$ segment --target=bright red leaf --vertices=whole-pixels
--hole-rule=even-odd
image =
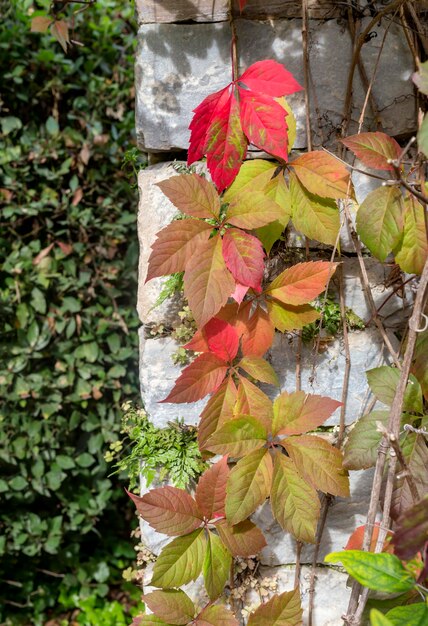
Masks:
[[[241,111],[242,127],[250,142],[259,148],[286,161],[288,160],[287,139],[287,128],[286,118],[287,112],[271,97],[260,94],[247,90],[239,89]]]
[[[205,150],[207,157],[207,163],[211,176],[219,191],[222,191],[232,183],[238,173],[247,149],[247,142],[242,130],[239,109],[239,104],[235,97],[233,87],[227,101],[221,108],[216,108],[214,117],[207,131]]]
[[[223,255],[228,268],[237,282],[242,286],[246,286],[251,287],[256,290],[261,290],[261,282],[263,277],[264,265],[263,261],[265,256],[262,245],[257,238],[236,228],[232,228],[227,230],[223,238]]]
[[[209,351],[226,362],[230,362],[236,357],[239,347],[239,338],[237,333],[233,326],[222,320],[217,318],[213,318],[204,326],[203,333],[206,338]]]
[[[239,79],[239,83],[243,83],[250,89],[257,92],[275,97],[287,96],[304,88],[296,81],[291,73],[285,69],[283,65],[273,60],[263,60],[253,64],[243,73]]]
[[[189,165],[203,157],[205,153],[206,136],[214,113],[218,104],[222,102],[223,97],[229,88],[229,86],[213,94],[211,94],[206,98],[194,110],[194,116],[189,126],[189,130],[191,131],[188,154],[188,163]]]
[[[183,370],[179,378],[177,379],[173,388],[167,397],[160,402],[185,403],[194,402],[215,391],[220,385],[226,375],[228,367],[224,360],[219,358],[213,354],[207,353],[199,356]]]

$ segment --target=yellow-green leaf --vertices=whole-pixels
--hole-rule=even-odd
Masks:
[[[255,511],[256,507],[264,502],[270,493],[272,478],[273,466],[271,457],[268,450],[263,449],[255,451],[241,459],[233,469],[230,474],[227,486],[226,507],[226,516],[229,523],[233,525],[238,523],[244,520]]]
[[[204,582],[209,598],[213,600],[220,596],[223,590],[230,573],[230,568],[232,560],[231,554],[223,544],[220,538],[212,532],[209,532],[205,559],[203,567]]]
[[[405,199],[404,204],[405,208],[404,213],[404,227],[403,236],[397,247],[394,251],[396,261],[402,270],[409,273],[421,274],[428,255],[428,245],[424,214],[424,208],[412,195]]]
[[[175,539],[171,542],[163,549],[156,562],[154,567],[152,580],[150,584],[156,587],[171,588],[181,586],[195,580],[201,572],[203,566],[206,549],[206,541],[205,532],[202,528],[196,530],[189,534]]]

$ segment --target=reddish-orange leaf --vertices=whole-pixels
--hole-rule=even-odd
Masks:
[[[261,290],[261,283],[263,276],[265,256],[261,242],[255,237],[241,230],[234,228],[227,230],[223,238],[223,253],[226,264],[236,281],[241,285],[251,287],[257,290]]]
[[[51,33],[60,44],[64,51],[67,52],[67,45],[70,45],[69,32],[67,23],[63,20],[58,20],[53,23],[50,28]]]
[[[365,531],[366,525],[358,526],[349,538],[344,550],[362,550]],[[376,522],[374,525],[372,537],[369,549],[370,552],[374,552],[379,534],[380,526],[379,522]],[[393,536],[391,532],[388,532],[383,548],[383,551],[393,552],[393,547],[390,543],[390,540]]]
[[[234,290],[235,286],[234,279],[225,264],[222,252],[222,240],[218,235],[210,239],[188,262],[184,276],[184,292],[198,327],[204,326],[226,303],[228,298]]]
[[[250,520],[245,520],[233,526],[229,525],[226,520],[222,520],[215,525],[223,542],[233,556],[249,557],[257,554],[267,545],[264,537],[260,529],[253,524]]]
[[[309,192],[318,196],[336,199],[345,198],[347,195],[350,177],[350,173],[340,161],[326,152],[322,151],[314,151],[303,154],[291,163],[299,180]]]
[[[186,343],[183,347],[187,350],[191,350],[197,352],[209,352],[208,343],[203,331],[205,329],[198,329],[190,341]]]
[[[381,132],[368,132],[354,135],[342,140],[342,143],[358,157],[365,166],[377,169],[393,171],[392,165],[387,161],[397,159],[401,153],[401,148],[395,139]]]
[[[303,391],[292,392],[294,393],[283,392],[274,400],[273,409],[274,414],[272,430],[275,435],[282,434],[292,435],[304,433],[308,431],[313,430],[325,422],[342,403],[327,397],[308,394]]]
[[[213,318],[204,326],[203,333],[206,337],[209,351],[225,361],[230,362],[236,357],[239,347],[239,338],[237,333],[233,326],[223,320],[217,318]]]
[[[221,108],[217,106],[207,133],[205,152],[207,156],[207,163],[211,176],[219,191],[221,192],[232,183],[239,171],[240,166],[245,156],[247,148],[247,141],[241,126],[239,106],[232,88],[227,101]]]
[[[198,443],[201,450],[205,449],[206,442],[211,435],[226,421],[233,418],[234,414],[234,408],[238,392],[234,383],[230,376],[211,397],[201,414],[201,419],[198,430]]]
[[[349,482],[346,470],[343,469],[343,456],[341,452],[321,437],[309,435],[303,435],[299,436],[290,436],[281,442],[296,465],[298,472],[318,490],[334,495],[346,497],[349,496]]]
[[[168,198],[181,212],[193,217],[200,218],[218,218],[220,209],[220,200],[214,185],[205,178],[197,174],[184,174],[178,175],[157,183],[161,190]]]
[[[153,278],[179,272],[184,271],[189,260],[196,250],[199,244],[205,245],[209,238],[212,227],[204,221],[189,218],[184,220],[174,221],[157,233],[157,238],[152,247],[152,251],[149,260],[148,272],[146,282]]]
[[[283,271],[266,289],[267,293],[283,303],[296,306],[308,303],[325,290],[327,282],[334,272],[337,266],[336,263],[330,263],[326,261],[317,261],[297,264]]]
[[[296,81],[291,73],[281,64],[273,60],[263,60],[253,64],[239,77],[239,82],[244,84],[251,90],[267,95],[276,97],[287,96],[304,88]]]
[[[249,0],[239,0],[239,5],[241,13],[242,12],[246,5],[248,1]]]
[[[257,356],[262,357],[272,344],[274,336],[274,326],[267,312],[263,310],[260,306],[257,306],[250,316],[245,326],[245,330],[241,340],[241,346],[243,355],[248,356]]]
[[[199,356],[182,371],[173,388],[166,398],[160,402],[183,403],[194,402],[215,391],[220,385],[226,375],[228,367],[225,361],[210,353],[206,353]]]
[[[249,141],[259,148],[286,161],[288,160],[286,111],[271,97],[240,88],[239,91],[242,126],[243,130]]]
[[[237,367],[241,368],[252,377],[259,381],[278,386],[279,382],[275,372],[270,364],[262,358],[254,356],[246,356],[242,358]]]
[[[226,494],[226,485],[230,472],[228,467],[227,456],[223,456],[222,459],[205,471],[199,480],[196,490],[195,497],[197,503],[204,516],[209,520],[219,517],[224,517],[225,513],[224,509]]]
[[[183,490],[168,486],[151,490],[142,497],[137,496],[129,492],[127,492],[135,504],[139,515],[153,527],[158,532],[163,533],[169,536],[179,536],[187,534],[198,528],[202,524],[203,516],[194,499]]]
[[[194,116],[189,126],[191,133],[188,154],[188,166],[194,162],[199,160],[204,156],[205,152],[206,135],[217,106],[221,107],[228,95],[229,85],[223,89],[205,98],[200,105],[194,109]]]

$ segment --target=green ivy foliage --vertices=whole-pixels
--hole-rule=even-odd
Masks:
[[[73,37],[84,45],[72,47],[66,55],[52,36],[29,32],[32,10],[47,13],[50,3],[18,0],[4,10],[0,35],[0,64],[2,79],[0,110],[0,477],[0,532],[1,580],[0,605],[0,622],[11,623],[42,623],[49,607],[76,608],[78,597],[109,594],[107,570],[130,564],[129,522],[123,522],[126,499],[116,477],[109,477],[104,455],[110,443],[117,440],[121,425],[121,403],[134,397],[138,389],[136,291],[137,244],[136,235],[136,195],[128,179],[128,168],[122,168],[125,153],[133,147],[133,51],[135,40],[132,5],[114,0],[103,0],[76,16]],[[93,557],[106,566],[101,574]]]

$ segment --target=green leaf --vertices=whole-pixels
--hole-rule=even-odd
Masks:
[[[396,247],[400,240],[402,235],[404,223],[403,217],[404,211],[403,198],[400,190],[394,186],[382,186],[367,195],[365,199],[358,209],[356,221],[357,230],[358,234],[363,242],[372,253],[375,256],[383,262],[390,252]]]
[[[255,418],[250,416],[240,416],[228,421],[209,438],[206,445],[206,449],[217,454],[229,454],[235,457],[239,457],[258,449],[265,445],[267,441],[267,432],[263,424]]]
[[[315,536],[320,509],[320,502],[316,490],[304,480],[297,470],[292,460],[281,453],[277,452],[275,456],[273,478],[270,501],[273,515],[285,531],[289,532],[299,541],[315,543]]]
[[[157,590],[143,596],[142,599],[154,614],[169,624],[181,626],[186,624],[192,620],[195,614],[195,606],[189,597],[182,590],[164,589],[162,590]]]
[[[265,501],[269,494],[271,486],[273,469],[272,459],[268,450],[263,449],[255,451],[241,459],[232,470],[230,474],[227,486],[226,509],[226,516],[229,523],[233,525],[241,522],[254,512],[257,507]]]
[[[407,571],[399,559],[394,555],[387,553],[376,554],[357,550],[349,550],[345,551],[331,553],[324,558],[327,563],[334,563],[340,561],[348,573],[362,585],[370,589],[387,593],[403,593],[413,588],[416,581]]]
[[[48,133],[52,136],[56,136],[59,132],[59,128],[58,121],[54,118],[51,116],[47,119],[46,124],[46,128]]]
[[[428,474],[427,470],[428,464],[428,448],[423,436],[410,433],[406,433],[400,442],[402,451],[409,470],[412,475],[415,485],[420,495],[428,493]],[[404,513],[404,511],[415,504],[408,482],[402,474],[398,474],[395,479],[391,511],[391,516],[395,519]]]
[[[203,567],[204,583],[210,600],[214,600],[220,596],[223,590],[230,573],[230,569],[232,561],[232,557],[229,551],[223,544],[220,538],[212,532],[208,532],[208,543]]]
[[[309,192],[299,181],[294,173],[290,173],[290,188],[292,211],[292,220],[296,229],[306,236],[328,245],[334,245],[338,237],[340,226],[340,220],[339,211],[334,200],[320,197]]]
[[[403,236],[397,247],[394,251],[396,261],[402,270],[409,273],[421,274],[428,254],[428,243],[425,225],[424,208],[413,196],[408,196],[405,200],[404,227]]]
[[[377,422],[381,422],[386,428],[389,418],[389,411],[372,411],[372,412],[360,418],[350,432],[344,448],[344,460],[343,464],[346,469],[353,470],[367,469],[374,466],[376,462],[378,449],[382,435],[377,429]]]
[[[389,366],[383,366],[366,371],[367,380],[371,390],[378,400],[391,407],[394,398],[396,389],[400,378],[400,370]],[[404,397],[403,410],[411,412],[423,413],[423,407],[422,392],[420,384],[414,376],[410,375],[406,388]]]
[[[418,146],[421,151],[428,157],[428,115],[425,115],[422,123],[419,129],[417,136]]]
[[[426,603],[416,603],[411,605],[395,607],[386,614],[390,624],[393,626],[427,626],[428,622],[428,607]]]
[[[257,610],[250,615],[248,622],[248,626],[300,626],[302,623],[302,617],[303,613],[301,605],[300,593],[298,587],[292,591],[273,596],[269,601],[259,606]]]
[[[301,330],[305,325],[310,324],[320,318],[320,313],[310,305],[303,305],[297,306],[289,305],[285,305],[279,302],[273,300],[267,302],[268,311],[273,324],[280,332],[284,332],[294,330]]]
[[[171,542],[163,549],[156,562],[154,567],[152,580],[150,584],[154,586],[168,588],[181,586],[195,580],[201,572],[203,566],[207,543],[204,529],[200,528],[189,534],[175,539]]]
[[[279,386],[278,378],[274,370],[270,364],[262,358],[254,356],[244,356],[237,366],[241,368],[252,377],[259,381],[274,385]]]
[[[45,314],[47,309],[46,300],[42,291],[36,287],[34,287],[31,292],[31,305],[37,312],[41,314]]]
[[[376,609],[372,609],[370,612],[370,620],[371,626],[393,626],[392,622],[382,613]]]
[[[18,130],[22,128],[22,123],[20,119],[16,117],[12,116],[8,116],[0,118],[0,122],[3,135],[7,135],[13,131]]]
[[[428,95],[428,60],[422,63],[418,62],[418,72],[413,74],[412,79],[415,84],[419,90],[426,95]]]

